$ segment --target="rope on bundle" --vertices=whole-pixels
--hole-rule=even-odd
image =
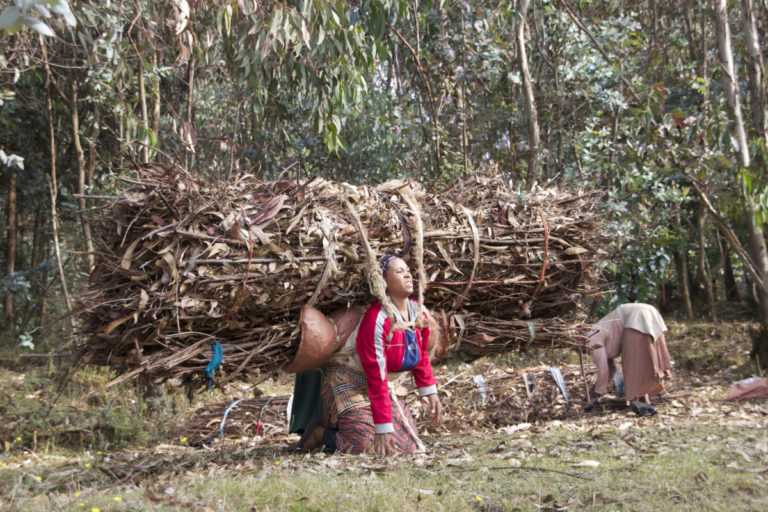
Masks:
[[[426,325],[427,320],[421,313],[423,306],[423,297],[427,279],[424,267],[424,233],[420,209],[413,196],[412,190],[406,189],[400,191],[401,195],[413,212],[414,218],[414,225],[416,232],[416,238],[414,246],[414,256],[418,279],[418,309],[419,313],[415,319],[415,325],[421,328]]]
[[[325,287],[333,271],[337,270],[336,263],[336,243],[334,234],[334,223],[328,217],[324,217],[320,226],[323,234],[325,247],[324,254],[325,260],[325,265],[323,273],[319,281],[313,294],[307,302],[308,305],[314,306]]]
[[[419,452],[424,453],[426,452],[426,448],[406,416],[395,390],[394,383],[390,381],[388,383],[388,387],[390,394],[391,401],[395,404],[397,410],[401,417],[404,426],[413,440],[416,442]]]
[[[424,327],[427,321],[421,313],[409,321],[397,322],[398,317],[386,293],[386,284],[377,261],[377,256],[371,247],[368,239],[367,232],[357,212],[348,200],[344,197],[344,203],[351,216],[366,253],[366,272],[371,292],[382,305],[392,325],[389,335],[390,338],[394,332],[398,330],[408,329],[414,326]],[[423,263],[423,229],[420,212],[417,204],[410,192],[405,193],[401,191],[401,195],[411,209],[415,219],[416,239],[414,245],[414,249],[419,285],[418,311],[422,311],[423,303],[423,290],[426,283],[426,276]]]
[[[390,205],[394,210],[401,224],[403,232],[403,251],[397,256],[404,258],[411,253],[412,245],[412,238],[411,233],[406,219],[396,204],[390,200],[387,200]]]
[[[454,308],[459,309],[462,305],[473,284],[474,279],[479,262],[480,256],[480,243],[479,232],[470,211],[462,205],[459,205],[463,212],[467,217],[469,223],[473,234],[473,267],[465,288],[454,303]]]
[[[386,284],[377,262],[377,257],[370,245],[368,240],[367,231],[363,225],[357,212],[348,200],[344,196],[343,201],[352,218],[353,223],[362,243],[366,256],[366,262],[365,271],[369,286],[370,291],[382,305],[389,318],[391,323],[395,325],[396,316],[391,302],[387,299],[386,290]]]

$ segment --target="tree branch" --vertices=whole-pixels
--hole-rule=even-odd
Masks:
[[[687,171],[682,172],[688,179],[704,205],[725,237],[734,249],[748,272],[754,281],[764,294],[768,294],[768,287],[758,271],[754,262],[742,246],[735,234],[711,202],[705,192],[701,183]]]
[[[423,68],[417,53],[400,32],[392,25],[387,20],[386,25],[401,41],[408,49],[414,58],[418,70],[425,84],[434,126],[433,130],[435,139],[436,165],[436,169],[437,173],[435,179],[437,180],[440,176],[442,171],[441,167],[440,144],[438,117],[429,81]]]

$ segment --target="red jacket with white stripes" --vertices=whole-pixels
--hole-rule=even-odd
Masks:
[[[381,303],[375,302],[369,308],[361,321],[357,337],[357,349],[367,380],[367,387],[376,433],[389,433],[394,432],[392,421],[392,403],[388,392],[387,373],[411,370],[421,397],[437,393],[436,385],[427,351],[430,331],[428,327],[411,329],[411,336],[406,335],[406,330],[394,331],[388,341],[392,325]],[[418,348],[418,362],[411,368],[403,368],[404,361],[413,360],[413,345],[409,351],[407,346],[409,337],[413,340]],[[409,318],[413,318],[422,313],[428,319],[428,313],[424,308],[419,312],[417,302],[409,298],[408,303]]]

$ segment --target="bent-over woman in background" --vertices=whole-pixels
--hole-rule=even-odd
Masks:
[[[649,304],[637,303],[628,303],[620,306],[594,324],[588,334],[587,347],[591,350],[598,374],[593,390],[595,398],[607,393],[608,384],[616,372],[614,358],[621,356],[622,369],[626,399],[632,402],[633,408],[638,414],[645,415],[656,413],[655,408],[644,406],[638,402],[644,397],[649,402],[649,397],[663,391],[662,380],[671,377],[671,363],[667,349],[664,332],[668,330],[663,319],[657,309]]]

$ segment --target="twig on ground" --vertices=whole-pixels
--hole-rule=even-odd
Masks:
[[[493,467],[469,468],[452,468],[453,471],[462,472],[476,471],[485,469],[490,470],[524,470],[546,472],[551,472],[585,480],[594,480],[591,477],[576,473],[572,473],[558,470],[533,466],[497,466]]]

